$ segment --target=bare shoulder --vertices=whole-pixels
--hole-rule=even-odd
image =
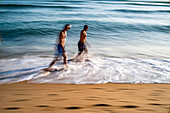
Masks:
[[[82,32],[82,33],[86,33],[83,29]]]

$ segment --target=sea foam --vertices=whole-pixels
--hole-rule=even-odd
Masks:
[[[44,72],[43,69],[46,68],[51,61],[52,60],[51,58],[31,57],[27,58],[17,59],[0,60],[0,82],[1,84],[8,83],[12,83],[19,82],[27,80],[31,80],[28,82],[35,83],[44,83],[77,84],[89,84],[112,83],[170,83],[170,60],[168,59],[159,59],[139,58],[102,58],[104,57],[89,58],[88,61],[84,62],[69,62],[68,67],[69,65],[69,68],[65,70],[49,72]],[[64,68],[62,63],[57,63],[57,64],[53,66],[53,68],[58,69]]]

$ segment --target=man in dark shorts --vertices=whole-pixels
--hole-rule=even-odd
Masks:
[[[80,60],[80,59],[78,59],[82,57],[78,57],[82,55],[82,53],[83,53],[87,54],[88,52],[88,48],[87,50],[86,43],[89,47],[91,46],[87,43],[86,39],[87,35],[86,31],[88,30],[88,25],[84,25],[84,29],[80,32],[80,39],[78,43],[78,54],[76,56],[69,60],[67,61],[71,61]],[[81,59],[81,60],[82,60],[83,59]]]
[[[88,51],[86,45],[87,41],[86,40],[87,35],[86,31],[88,30],[88,25],[84,25],[84,29],[80,32],[80,39],[78,43],[78,52],[79,50],[78,56],[82,54],[82,52],[88,53]]]
[[[70,24],[66,24],[63,30],[61,30],[59,36],[58,41],[55,45],[56,50],[54,55],[54,59],[53,60],[48,67],[47,70],[50,70],[51,66],[53,66],[56,62],[57,61],[62,57],[64,58],[64,63],[67,67],[67,57],[65,47],[66,39],[67,35],[67,31],[71,28],[71,25]]]

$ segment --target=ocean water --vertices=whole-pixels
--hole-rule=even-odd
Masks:
[[[31,82],[38,83],[86,84],[111,83],[170,83],[170,1],[166,0],[35,0],[2,0],[0,3],[0,34],[1,38],[0,45],[0,84],[19,82],[27,80],[31,80]],[[89,25],[89,30],[87,32],[87,42],[92,46],[87,48],[89,50],[87,62],[70,62],[67,70],[51,72],[42,72],[42,69],[48,66],[53,58],[54,50],[54,45],[58,34],[65,24],[71,24],[72,28],[68,32],[66,47],[68,58],[73,57],[77,52],[77,44],[79,40],[80,32],[85,24]],[[62,68],[63,66],[62,61],[53,66],[56,68]]]

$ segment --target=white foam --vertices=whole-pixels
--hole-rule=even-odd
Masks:
[[[68,63],[69,67],[67,70],[52,72],[42,72],[42,69],[48,66],[52,59],[48,58],[30,57],[31,58],[14,59],[4,60],[0,60],[0,83],[10,83],[23,81],[27,80],[31,80],[31,82],[38,83],[51,83],[74,84],[86,84],[111,83],[170,83],[170,60],[168,59],[146,59],[140,58],[136,59],[130,58],[89,58],[89,61],[85,62],[72,62]],[[54,66],[54,67],[58,68],[62,67],[61,63]]]

